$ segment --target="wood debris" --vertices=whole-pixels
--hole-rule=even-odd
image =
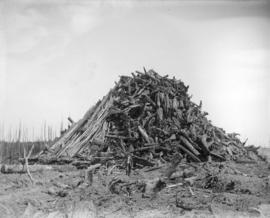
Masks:
[[[182,81],[175,78],[170,79],[168,76],[161,76],[153,70],[146,71],[143,73],[137,71],[130,76],[121,76],[119,81],[115,86],[105,97],[87,111],[83,118],[77,122],[74,122],[70,128],[51,148],[54,152],[56,158],[61,158],[66,157],[87,160],[91,164],[113,161],[126,168],[127,175],[131,169],[149,166],[153,167],[157,165],[157,161],[165,161],[171,163],[176,153],[182,160],[182,156],[190,162],[204,162],[210,160],[216,161],[237,160],[247,156],[247,151],[244,146],[245,142],[241,142],[236,133],[228,134],[221,128],[214,126],[211,121],[207,119],[207,113],[202,110],[202,102],[198,105],[191,101],[191,97],[188,93],[188,87]],[[107,153],[107,158],[103,158]]]

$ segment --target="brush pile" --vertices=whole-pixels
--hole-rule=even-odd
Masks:
[[[189,161],[197,162],[201,162],[213,159],[217,161],[249,159],[248,151],[244,146],[235,133],[227,134],[224,130],[213,125],[207,118],[207,113],[201,110],[202,104],[198,105],[192,102],[188,92],[188,87],[181,81],[174,78],[171,79],[166,76],[161,76],[153,70],[143,72],[132,73],[132,76],[121,76],[119,81],[115,86],[105,97],[89,110],[81,120],[73,124],[69,130],[54,144],[52,148],[57,157],[82,157],[87,160],[91,159],[108,160],[118,160],[134,167],[153,166],[158,162],[173,161],[176,155],[180,158],[185,158]]]

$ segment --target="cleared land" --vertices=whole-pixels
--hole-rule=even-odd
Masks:
[[[0,174],[0,217],[6,218],[11,217],[182,217],[270,217],[270,176],[269,164],[263,162],[252,164],[238,164],[229,162],[209,163],[199,164],[195,167],[186,163],[181,163],[171,178],[162,180],[166,184],[156,189],[157,178],[161,178],[167,167],[165,166],[158,170],[147,171],[146,169],[133,171],[130,177],[126,176],[124,171],[117,168],[111,168],[101,167],[94,175],[92,185],[85,178],[85,170],[79,170],[69,165],[55,166],[50,170],[41,170],[31,173],[36,183],[32,185],[27,174]]]

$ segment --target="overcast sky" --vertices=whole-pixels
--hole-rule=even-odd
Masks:
[[[75,120],[80,119],[88,108],[111,89],[120,76],[136,70],[142,70],[144,65],[147,69],[152,68],[161,74],[175,76],[190,85],[190,92],[195,102],[203,101],[203,110],[209,111],[209,118],[215,124],[223,128],[228,132],[239,132],[243,138],[249,137],[249,143],[264,145],[269,144],[270,134],[270,20],[270,4],[264,1],[115,1],[29,0],[1,0],[0,5],[1,9],[0,28],[0,123],[5,129],[17,127],[20,121],[29,129],[40,129],[42,122],[59,128],[62,119],[70,116]]]

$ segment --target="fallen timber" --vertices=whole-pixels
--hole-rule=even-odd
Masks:
[[[130,76],[121,76],[119,80],[106,96],[95,105],[89,109],[82,119],[72,125],[70,129],[51,147],[55,158],[60,158],[67,157],[72,159],[76,157],[83,161],[87,160],[90,164],[95,164],[99,161],[113,161],[123,166],[131,166],[132,168],[157,165],[158,160],[170,162],[175,153],[191,162],[201,162],[208,161],[209,159],[218,161],[250,159],[248,152],[244,145],[235,133],[228,134],[221,128],[214,126],[211,121],[207,119],[208,112],[202,111],[202,102],[198,105],[191,101],[191,97],[188,93],[188,87],[180,80],[166,76],[161,76],[153,70],[146,71],[145,68],[143,73],[137,71]],[[98,158],[105,154],[109,154],[110,158]]]

